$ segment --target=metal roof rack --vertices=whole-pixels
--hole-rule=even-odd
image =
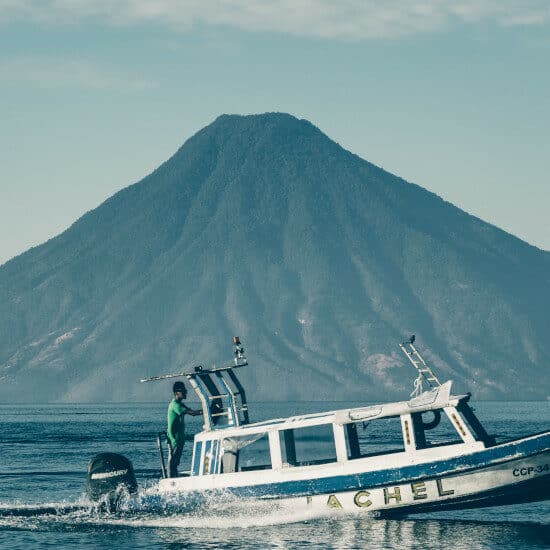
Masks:
[[[249,417],[245,391],[236,374],[233,370],[248,365],[243,347],[237,335],[233,338],[234,354],[234,364],[206,369],[200,365],[189,371],[167,374],[141,379],[142,382],[158,381],[173,378],[184,377],[188,379],[190,384],[197,394],[201,402],[204,418],[204,430],[210,430],[243,425],[249,423]]]

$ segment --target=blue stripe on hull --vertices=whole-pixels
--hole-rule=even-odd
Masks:
[[[415,465],[370,472],[305,480],[281,482],[241,487],[227,487],[226,490],[238,496],[249,497],[280,498],[358,490],[365,487],[374,488],[387,485],[394,485],[411,482],[417,479],[426,479],[445,475],[460,474],[494,465],[543,453],[550,450],[550,431],[532,439],[514,441],[467,455]]]

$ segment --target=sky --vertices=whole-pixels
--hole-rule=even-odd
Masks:
[[[56,235],[119,190],[141,179],[173,154],[185,140],[223,113],[245,114],[278,111],[308,119],[334,140],[363,158],[429,190],[469,212],[547,251],[550,245],[550,0],[339,0],[201,0],[0,0],[0,264]]]

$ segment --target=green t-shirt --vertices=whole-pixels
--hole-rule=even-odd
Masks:
[[[167,436],[170,443],[173,447],[183,446],[184,442],[184,415],[189,409],[184,404],[172,399],[168,407],[167,416]]]

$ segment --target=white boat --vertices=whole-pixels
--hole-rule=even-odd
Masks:
[[[550,482],[550,430],[499,444],[485,431],[469,404],[470,395],[451,395],[452,381],[441,384],[414,345],[414,337],[401,344],[401,348],[418,372],[414,392],[408,400],[276,419],[251,424],[244,390],[235,371],[247,365],[242,345],[236,336],[234,342],[235,361],[233,365],[209,369],[197,367],[193,371],[159,376],[143,380],[148,381],[179,377],[186,377],[201,400],[204,417],[204,430],[195,435],[191,471],[175,478],[166,477],[161,442],[159,438],[163,475],[157,487],[162,495],[180,497],[188,495],[214,496],[220,492],[241,498],[276,499],[286,504],[308,506],[318,509],[331,508],[360,513],[376,511],[384,515],[511,504],[549,499]],[[430,386],[423,392],[423,383]]]

